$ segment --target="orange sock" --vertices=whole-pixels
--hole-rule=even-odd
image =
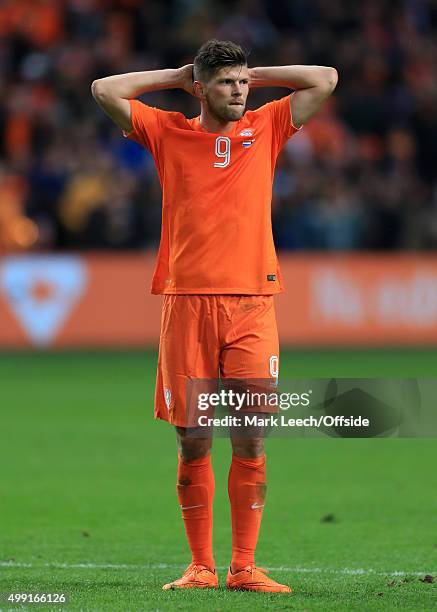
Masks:
[[[214,476],[211,463],[211,455],[209,454],[205,457],[187,462],[179,455],[177,483],[177,493],[182,512],[188,542],[192,555],[192,562],[202,564],[214,571],[215,567],[212,550],[213,499],[214,493]]]
[[[238,571],[249,565],[255,565],[254,557],[262,515],[266,490],[266,472],[265,465],[266,459],[265,455],[253,458],[242,458],[233,454],[229,473],[228,486],[229,497],[231,506],[232,524],[232,557],[231,566],[232,572]]]

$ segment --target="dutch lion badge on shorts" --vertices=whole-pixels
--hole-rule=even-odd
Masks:
[[[172,398],[172,396],[170,388],[165,388],[164,391],[164,396],[167,409],[170,409]]]

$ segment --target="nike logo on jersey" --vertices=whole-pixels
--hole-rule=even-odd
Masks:
[[[264,504],[260,504],[256,502],[255,502],[251,505],[251,509],[256,510],[254,509],[259,509],[264,507]]]

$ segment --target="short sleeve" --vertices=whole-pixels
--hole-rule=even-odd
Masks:
[[[131,119],[133,130],[129,133],[123,132],[124,136],[135,141],[149,150],[155,158],[157,157],[162,133],[163,124],[165,121],[163,115],[166,115],[166,112],[151,106],[149,106],[136,99],[129,100],[131,111]]]
[[[292,112],[292,94],[289,95],[278,100],[275,100],[266,104],[258,109],[258,112],[268,113],[272,128],[273,138],[273,143],[279,152],[285,144],[287,140],[303,127],[297,128],[293,125]]]

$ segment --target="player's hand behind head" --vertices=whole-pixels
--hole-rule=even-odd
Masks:
[[[188,94],[194,95],[193,84],[193,64],[188,64],[179,68],[181,81],[180,87],[185,90]]]

